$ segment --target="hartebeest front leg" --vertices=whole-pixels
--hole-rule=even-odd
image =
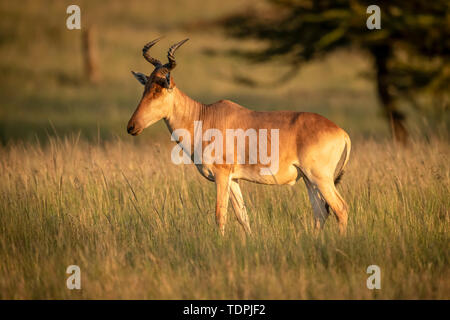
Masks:
[[[229,175],[221,174],[216,174],[215,178],[216,188],[216,221],[219,227],[219,232],[220,230],[221,235],[224,235],[227,216],[227,211],[229,199],[230,188],[230,184],[231,180]]]

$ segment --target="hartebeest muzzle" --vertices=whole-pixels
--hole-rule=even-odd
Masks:
[[[138,124],[132,117],[129,122],[127,126],[127,132],[132,135],[135,136],[141,133],[142,132],[144,127]]]
[[[138,130],[135,130],[135,128],[133,124],[129,124],[127,130],[128,133],[134,136],[135,136],[140,133],[139,132]]]

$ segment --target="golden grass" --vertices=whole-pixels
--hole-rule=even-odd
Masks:
[[[209,54],[213,49],[220,52],[240,46],[256,46],[228,39],[219,30],[192,30],[192,26],[242,8],[242,1],[207,2],[203,0],[147,1],[79,1],[82,11],[82,24],[95,21],[97,32],[102,82],[94,86],[83,82],[80,32],[65,29],[66,7],[74,1],[37,1],[0,1],[0,101],[0,298],[69,298],[149,298],[153,299],[256,298],[290,299],[319,298],[428,298],[449,299],[449,182],[448,113],[437,120],[418,114],[407,123],[423,138],[406,149],[397,149],[384,139],[388,131],[385,121],[380,115],[373,83],[360,73],[371,75],[371,61],[359,52],[339,52],[304,66],[295,78],[276,87],[246,87],[232,79],[237,76],[249,76],[264,83],[273,81],[273,75],[281,76],[288,68],[282,63],[259,67],[227,56]],[[328,117],[349,132],[354,141],[350,163],[340,189],[351,208],[348,235],[340,238],[332,216],[319,238],[312,233],[312,214],[304,185],[273,187],[241,183],[254,234],[250,239],[243,235],[231,209],[225,239],[218,236],[214,219],[215,185],[200,177],[193,166],[176,166],[170,163],[168,135],[160,136],[161,123],[134,139],[126,135],[125,127],[142,93],[142,87],[131,77],[130,70],[150,73],[151,68],[140,55],[143,44],[160,35],[166,36],[151,52],[162,60],[170,44],[187,37],[192,38],[177,54],[178,68],[172,73],[180,90],[206,104],[226,97],[252,109],[312,111]],[[366,267],[372,264],[380,265],[382,273],[382,290],[372,292],[366,288]],[[82,274],[82,291],[68,290],[65,285],[67,265],[79,264]],[[422,128],[433,129],[439,138],[425,139]],[[376,141],[362,139],[377,136]]]
[[[244,236],[231,209],[225,238],[218,236],[214,219],[215,185],[200,177],[193,165],[177,166],[170,162],[170,149],[168,139],[149,143],[133,143],[132,138],[96,144],[74,139],[51,139],[45,147],[31,144],[14,144],[0,149],[0,299],[50,298],[223,299],[303,299],[311,298],[366,299],[376,298],[413,299],[450,299],[449,240],[449,150],[447,141],[434,138],[431,142],[415,141],[410,148],[397,150],[389,142],[355,141],[350,163],[339,189],[350,206],[348,236],[339,236],[335,219],[331,216],[320,236],[314,236],[312,228],[312,214],[304,185],[271,187],[242,182],[243,193],[248,208],[254,235],[251,239]],[[79,264],[82,274],[82,291],[68,290],[65,283],[67,265]],[[382,273],[382,289],[373,291],[366,289],[366,267],[372,264],[380,265]]]

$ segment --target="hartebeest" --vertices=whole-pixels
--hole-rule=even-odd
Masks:
[[[253,129],[277,129],[279,134],[279,158],[278,171],[270,175],[262,175],[260,170],[264,165],[260,163],[238,163],[235,156],[232,164],[222,161],[215,163],[196,163],[198,170],[207,179],[215,182],[217,195],[216,204],[216,219],[222,236],[225,229],[227,210],[230,194],[232,203],[237,219],[247,233],[251,233],[248,216],[238,182],[244,180],[264,184],[287,184],[292,185],[302,177],[305,182],[314,214],[315,227],[319,229],[323,226],[331,208],[337,219],[340,231],[345,232],[348,216],[347,204],[336,189],[335,185],[348,161],[351,145],[348,133],[327,119],[315,113],[283,111],[265,112],[252,111],[228,100],[222,100],[208,105],[195,101],[178,89],[170,75],[176,64],[174,53],[187,39],[173,45],[168,51],[168,63],[163,65],[160,61],[150,56],[148,50],[160,39],[156,39],[143,47],[143,57],[156,68],[149,76],[131,71],[139,82],[145,86],[143,95],[127,126],[128,133],[135,136],[157,121],[163,119],[171,133],[182,127],[194,137],[194,122],[201,121],[204,129],[214,128],[224,132],[229,128],[246,130]],[[224,155],[239,148],[245,148],[244,153],[250,146],[249,141],[245,141],[244,145],[236,146],[233,139],[232,150],[225,149],[230,145],[223,142]],[[194,159],[194,142],[191,138],[190,145],[182,145],[183,151]]]

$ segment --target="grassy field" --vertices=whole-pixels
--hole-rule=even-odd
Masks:
[[[396,148],[389,139],[388,128],[380,113],[372,80],[371,61],[358,50],[341,51],[303,67],[293,79],[275,87],[247,87],[234,80],[246,75],[268,84],[289,70],[280,62],[265,66],[252,65],[237,58],[214,53],[240,46],[258,46],[228,39],[219,30],[198,27],[202,23],[242,8],[242,2],[236,0],[219,3],[212,1],[128,1],[126,7],[119,1],[34,1],[0,1],[0,206],[0,298],[70,298],[204,299],[261,298],[281,299],[332,298],[428,298],[450,299],[449,236],[449,113],[430,118],[403,105],[413,140],[409,148]],[[173,74],[178,87],[195,99],[207,103],[226,98],[256,110],[290,110],[319,112],[348,131],[353,141],[351,159],[339,189],[350,206],[348,235],[340,237],[335,219],[331,216],[322,234],[315,236],[312,229],[312,213],[304,185],[272,187],[241,183],[254,234],[250,239],[243,235],[230,207],[226,236],[221,239],[216,229],[214,214],[215,189],[213,184],[200,177],[193,166],[176,166],[171,163],[169,134],[161,121],[137,138],[126,135],[125,127],[142,94],[142,89],[129,70],[149,73],[153,69],[140,55],[143,44],[160,35],[166,36],[153,50],[155,56],[163,59],[170,44],[187,37],[192,39],[177,52],[177,68]],[[92,86],[83,79],[80,32],[65,29],[66,7],[73,2],[81,5],[82,21],[96,25],[102,81]],[[82,290],[67,290],[65,269],[72,264],[80,265],[82,275]],[[366,288],[366,267],[379,264],[382,274],[382,290],[371,291]]]
[[[120,140],[99,146],[71,139],[59,141],[53,140],[45,147],[23,144],[1,149],[0,218],[0,298],[75,298],[226,299],[385,298],[435,298],[446,299],[450,298],[449,241],[449,150],[447,144],[437,140],[430,143],[414,143],[410,150],[398,152],[388,143],[356,142],[352,158],[340,189],[351,207],[348,234],[345,238],[339,235],[336,221],[331,216],[321,236],[315,237],[312,227],[312,213],[304,184],[274,187],[243,183],[242,187],[254,234],[251,238],[244,237],[231,209],[226,237],[218,236],[214,215],[215,185],[200,177],[194,166],[170,164],[169,148],[152,145],[138,145]],[[82,271],[82,290],[68,290],[65,286],[67,265],[78,264]],[[366,268],[373,264],[379,265],[382,272],[382,290],[371,291],[366,288]]]

